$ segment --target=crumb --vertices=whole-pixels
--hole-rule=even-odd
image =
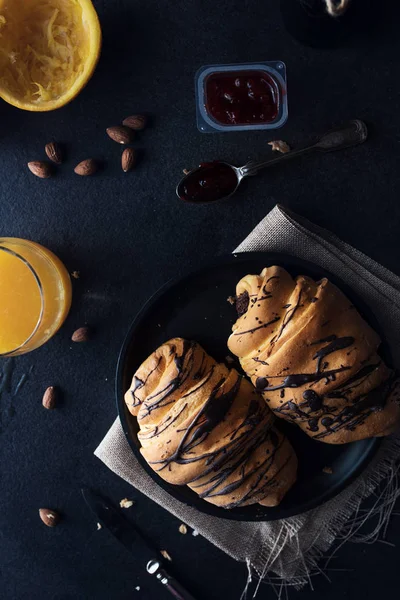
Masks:
[[[268,145],[270,145],[272,149],[272,151],[276,151],[285,154],[285,153],[289,153],[291,150],[290,146],[285,142],[281,140],[275,140],[268,143]]]
[[[80,272],[75,270],[75,271],[72,272],[71,275],[74,279],[79,279],[80,277]]]
[[[181,524],[179,527],[179,532],[182,534],[186,534],[187,532],[187,526],[185,524]]]
[[[97,523],[97,531],[102,529],[102,525],[98,522]]]
[[[333,474],[333,469],[330,467],[325,466],[322,470],[323,472],[324,473],[329,474]]]
[[[156,325],[159,327],[161,327],[161,324]]]
[[[225,357],[225,362],[229,364],[233,364],[235,361],[235,360],[231,355],[230,357],[229,355]]]
[[[195,537],[197,537],[199,534],[199,532],[195,529],[192,531],[192,535]]]
[[[227,298],[227,302],[232,305],[235,305],[236,299],[234,296],[230,296]]]
[[[135,589],[136,591],[140,591],[141,587],[140,589],[140,586],[136,586]]]
[[[188,175],[190,172],[191,171],[185,168],[183,170],[184,175]]]
[[[169,554],[166,550],[162,550],[160,551],[162,556],[169,561],[173,562],[172,561],[172,559]]]
[[[125,498],[120,501],[120,507],[123,508],[130,508],[135,503],[131,500],[127,500],[129,499]]]

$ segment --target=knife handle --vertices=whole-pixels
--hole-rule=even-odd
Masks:
[[[195,600],[193,597],[178,581],[168,574],[166,570],[161,567],[160,563],[156,560],[152,560],[147,563],[146,569],[149,574],[155,575],[157,579],[172,595],[176,600]]]

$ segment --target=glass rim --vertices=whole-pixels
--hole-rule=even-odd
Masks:
[[[41,301],[41,307],[37,322],[32,332],[25,341],[15,348],[4,353],[0,353],[0,358],[3,357],[11,356],[25,347],[30,342],[37,332],[42,322],[44,311],[44,295],[42,283],[33,266],[21,255],[5,245],[3,245],[11,242],[0,237],[0,251],[6,252],[18,259],[30,270],[38,287]]]

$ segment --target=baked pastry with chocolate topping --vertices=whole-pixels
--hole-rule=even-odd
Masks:
[[[236,290],[238,317],[228,342],[229,350],[238,357],[244,370],[277,416],[297,424],[311,437],[324,442],[338,444],[391,433],[400,425],[400,396],[399,381],[378,354],[380,339],[377,333],[367,324],[344,294],[325,278],[317,282],[307,276],[293,278],[284,268],[273,266],[264,269],[260,275],[248,275],[239,281]]]
[[[288,439],[274,427],[275,417],[253,386],[236,371],[216,362],[197,343],[175,338],[162,345],[140,366],[133,378],[132,384],[124,398],[130,413],[137,417],[140,430],[138,437],[142,446],[141,452],[152,469],[168,482],[180,485],[186,484],[206,501],[226,508],[230,508],[258,503],[267,506],[276,506],[296,480],[297,459]]]

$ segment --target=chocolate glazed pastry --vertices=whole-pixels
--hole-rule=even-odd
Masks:
[[[134,376],[131,387],[125,395],[125,401],[131,414],[137,417],[140,428],[138,437],[142,446],[141,451],[148,464],[166,481],[180,485],[186,484],[205,500],[225,508],[230,508],[258,503],[267,506],[276,506],[296,480],[297,459],[287,438],[274,427],[274,415],[250,383],[239,375],[237,371],[215,361],[197,343],[175,338],[159,347],[140,367]]]
[[[338,444],[392,433],[400,423],[400,390],[399,381],[378,355],[379,337],[362,318],[341,291],[326,279],[317,282],[301,275],[294,280],[283,268],[274,266],[263,270],[260,275],[246,275],[237,285],[237,307],[241,308],[228,343],[229,350],[238,357],[244,370],[277,416],[297,424],[311,437],[324,442]]]

